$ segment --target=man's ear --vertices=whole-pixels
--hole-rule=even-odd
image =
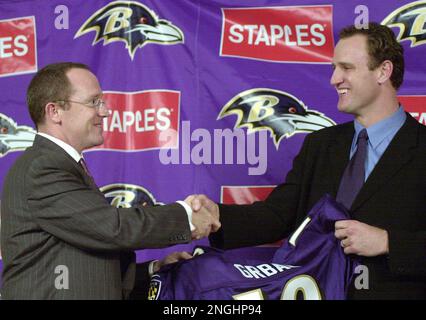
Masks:
[[[57,103],[49,102],[45,107],[45,114],[47,121],[52,122],[57,124],[61,123],[61,108]]]
[[[389,80],[392,74],[393,70],[393,64],[391,61],[387,60],[384,60],[378,68],[378,76],[377,80],[380,85],[384,84],[387,80]]]

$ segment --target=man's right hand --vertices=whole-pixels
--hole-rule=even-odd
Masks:
[[[192,233],[192,239],[199,239],[207,236],[212,232],[216,232],[221,226],[219,219],[219,209],[216,203],[212,201],[204,195],[191,195],[184,200],[191,206],[193,211],[192,216],[192,223],[196,229]]]
[[[201,194],[199,195],[194,195],[192,196],[193,198],[191,202],[191,206],[194,212],[196,212],[202,209],[203,208],[207,210],[213,217],[219,221],[220,217],[219,210],[219,206],[205,195]]]

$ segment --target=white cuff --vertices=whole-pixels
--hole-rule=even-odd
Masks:
[[[194,225],[192,223],[192,215],[193,211],[192,209],[186,202],[182,201],[175,201],[178,203],[182,205],[186,211],[186,212],[188,216],[188,220],[191,232],[195,230],[196,229]]]
[[[148,268],[148,273],[150,277],[152,277],[154,273],[154,263],[158,261],[159,260],[154,260],[150,262]]]

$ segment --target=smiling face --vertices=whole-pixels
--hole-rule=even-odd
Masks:
[[[73,68],[66,73],[72,87],[72,93],[67,100],[81,102],[80,103],[72,102],[67,102],[68,106],[61,109],[61,120],[65,142],[73,146],[79,153],[85,149],[100,145],[104,140],[102,133],[103,118],[109,115],[107,108],[97,108],[82,104],[83,103],[88,103],[102,96],[102,91],[98,81],[94,74],[87,70],[78,68]]]
[[[334,51],[333,64],[334,71],[332,76],[330,82],[336,89],[339,97],[338,106],[339,111],[355,115],[356,116],[362,116],[375,108],[375,104],[380,93],[380,86],[377,80],[379,77],[379,73],[378,69],[373,70],[369,70],[368,66],[369,60],[369,56],[367,50],[367,38],[363,35],[354,35],[354,36],[342,39],[337,44]]]

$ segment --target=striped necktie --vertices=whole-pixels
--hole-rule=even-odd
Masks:
[[[357,142],[358,146],[356,151],[352,158],[349,162],[345,170],[341,180],[337,195],[336,200],[342,204],[349,210],[355,198],[364,184],[365,176],[365,161],[367,153],[368,137],[367,130],[363,129],[359,134]]]

